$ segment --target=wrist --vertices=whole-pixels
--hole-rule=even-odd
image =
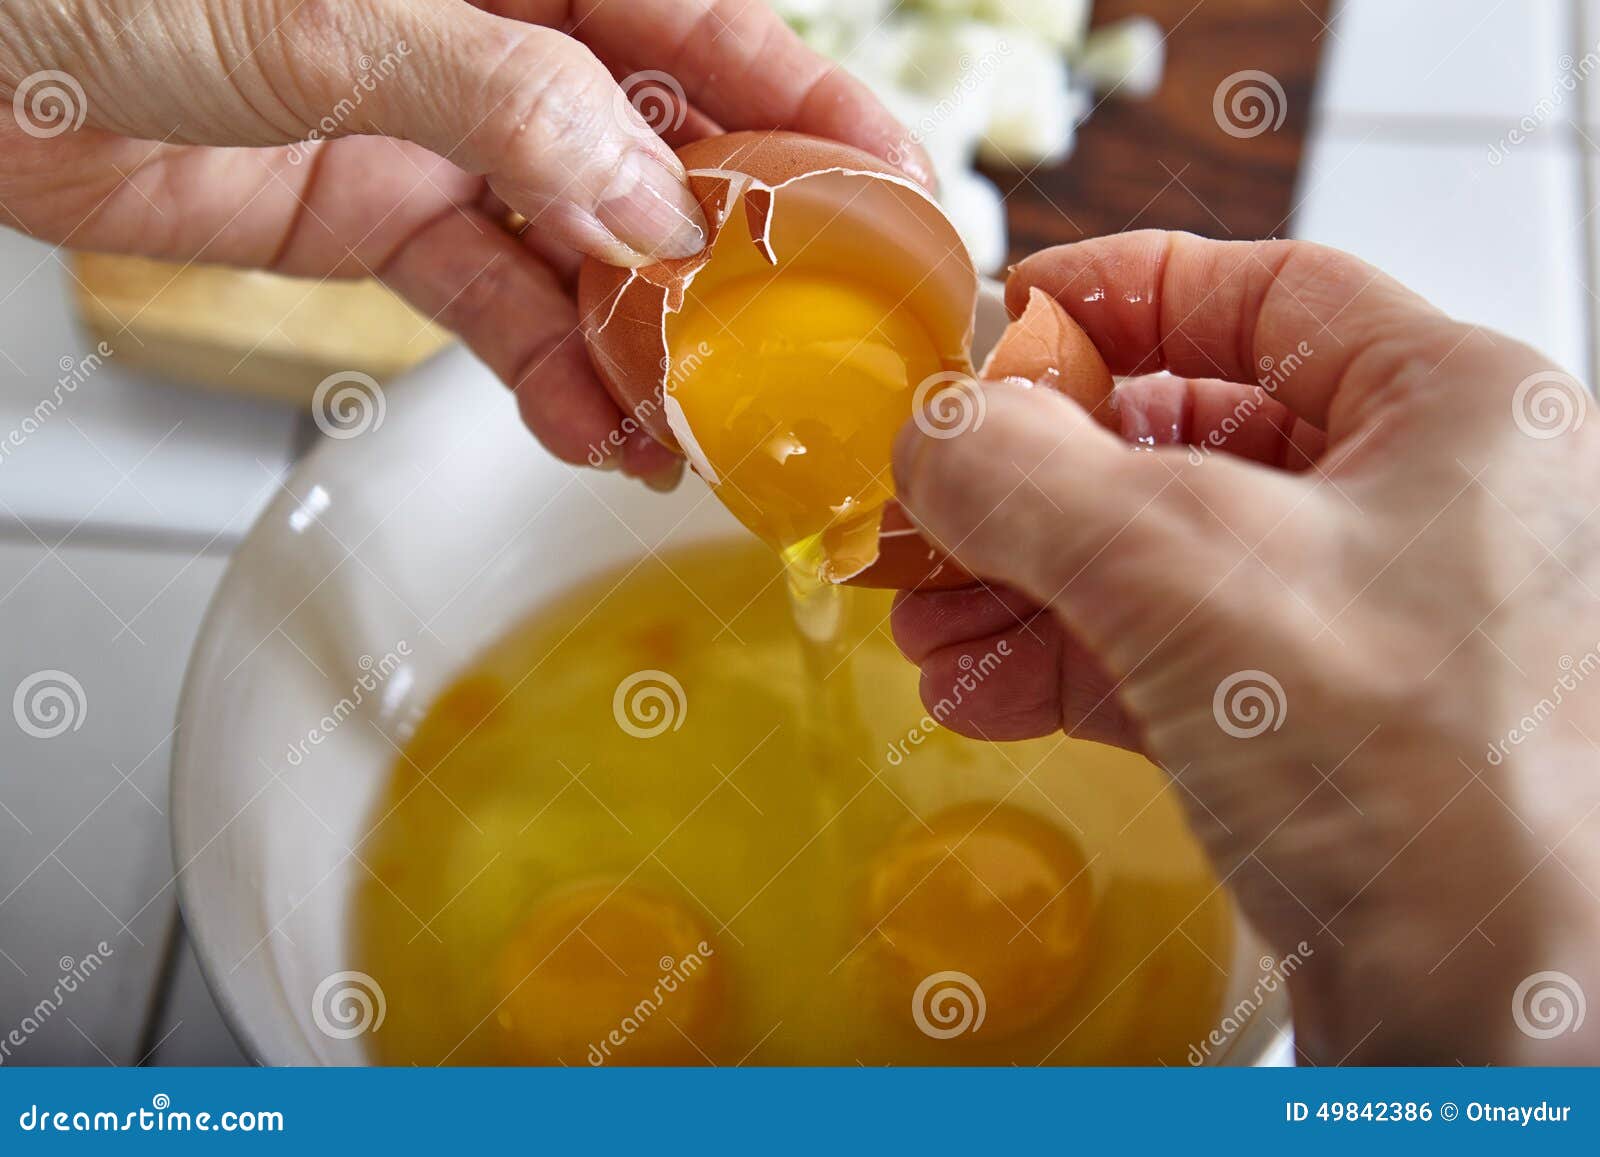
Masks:
[[[1559,801],[1558,772],[1546,765],[1537,781],[1543,815],[1520,805],[1531,782],[1516,775],[1473,776],[1432,819],[1425,822],[1328,925],[1327,936],[1337,938],[1296,981],[1296,1024],[1301,1050],[1318,1064],[1600,1064],[1600,1015],[1586,1016],[1588,996],[1600,996],[1600,903],[1593,892],[1600,868],[1595,833],[1584,827],[1596,802]],[[1546,817],[1564,816],[1560,829]]]

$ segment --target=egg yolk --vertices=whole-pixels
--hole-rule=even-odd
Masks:
[[[871,862],[866,883],[866,917],[872,930],[871,971],[889,1014],[903,1020],[910,1002],[913,1022],[926,1031],[939,1030],[941,991],[964,999],[963,1026],[976,1039],[1005,1037],[1042,1021],[1063,1002],[1080,979],[1088,960],[1094,903],[1092,883],[1080,849],[1064,831],[1029,812],[1010,806],[973,803],[950,807],[896,840]],[[941,1013],[954,1016],[955,1007],[946,1005]]]
[[[563,891],[543,901],[514,934],[501,953],[496,973],[498,1012],[507,1064],[703,1065],[714,1048],[724,1013],[722,965],[703,921],[678,902],[637,887],[601,882]]]
[[[718,496],[746,526],[782,551],[870,522],[875,527],[880,508],[893,494],[890,464],[893,437],[911,413],[916,386],[945,367],[936,345],[911,307],[883,290],[854,280],[788,268],[779,273],[738,277],[691,296],[672,321],[670,393],[679,403],[700,450],[716,472]]]

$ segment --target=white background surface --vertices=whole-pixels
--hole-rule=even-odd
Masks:
[[[210,1003],[176,919],[165,811],[173,713],[187,653],[224,562],[289,463],[299,419],[287,409],[202,395],[127,375],[111,360],[20,449],[0,460],[0,699],[40,668],[73,672],[88,703],[79,729],[47,741],[27,736],[0,710],[0,1038],[54,986],[64,956],[79,961],[103,939],[113,950],[104,970],[10,1060],[15,1063],[236,1063],[242,1060]],[[1404,280],[1448,311],[1539,346],[1588,381],[1594,381],[1600,87],[1571,93],[1563,85],[1600,41],[1600,0],[1349,0],[1324,41],[1328,62],[1293,232],[1352,250]],[[65,262],[47,247],[0,230],[0,434],[15,428],[54,385],[62,358],[86,354],[87,342],[68,320]],[[1555,106],[1526,140],[1493,165],[1490,148],[1542,104]]]

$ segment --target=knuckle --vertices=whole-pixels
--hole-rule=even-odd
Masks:
[[[286,113],[297,126],[316,126],[335,113],[334,105],[348,97],[360,58],[377,44],[386,25],[377,0],[305,0],[295,4],[277,3],[209,6],[213,40],[220,46],[234,86],[250,106],[275,123]],[[350,116],[347,110],[338,110],[341,123]]]
[[[514,171],[525,171],[530,164],[571,153],[575,142],[600,142],[611,136],[613,107],[608,95],[612,84],[610,74],[589,49],[566,37],[536,29],[521,37],[492,75],[485,96],[494,111],[486,118],[477,134],[483,155],[502,157]]]

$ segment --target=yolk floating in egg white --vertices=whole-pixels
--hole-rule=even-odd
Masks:
[[[996,1037],[1007,1036],[1047,1018],[1074,989],[1085,968],[1091,947],[1094,890],[1088,867],[1075,841],[1059,826],[1007,803],[972,802],[953,806],[921,822],[908,822],[908,829],[869,864],[864,909],[871,932],[868,949],[881,969],[876,984],[893,1009],[925,978],[943,971],[961,973],[984,995],[986,1031]]]
[[[611,1034],[626,1035],[628,1062],[643,1065],[692,1065],[705,1062],[696,1041],[715,1047],[724,1013],[722,966],[712,942],[715,937],[698,916],[675,899],[616,881],[605,880],[559,891],[537,904],[502,952],[497,969],[498,1023],[504,1030],[504,1061],[513,1064],[537,1064],[561,1057],[586,1055],[592,1046],[603,1059],[616,1047]],[[652,1014],[670,998],[670,1006],[660,1018]]]
[[[470,665],[429,711],[397,762],[363,853],[374,872],[358,896],[355,966],[375,978],[387,994],[388,1018],[368,1044],[388,1064],[1069,1064],[1180,1063],[1216,1023],[1233,948],[1232,913],[1160,772],[1136,756],[1061,738],[991,746],[931,728],[917,695],[917,673],[897,652],[885,626],[889,594],[857,590],[839,632],[856,678],[832,682],[855,720],[819,755],[809,749],[811,689],[771,550],[746,542],[678,551],[598,579],[545,609]],[[620,725],[617,688],[655,673],[672,724],[646,739]]]

